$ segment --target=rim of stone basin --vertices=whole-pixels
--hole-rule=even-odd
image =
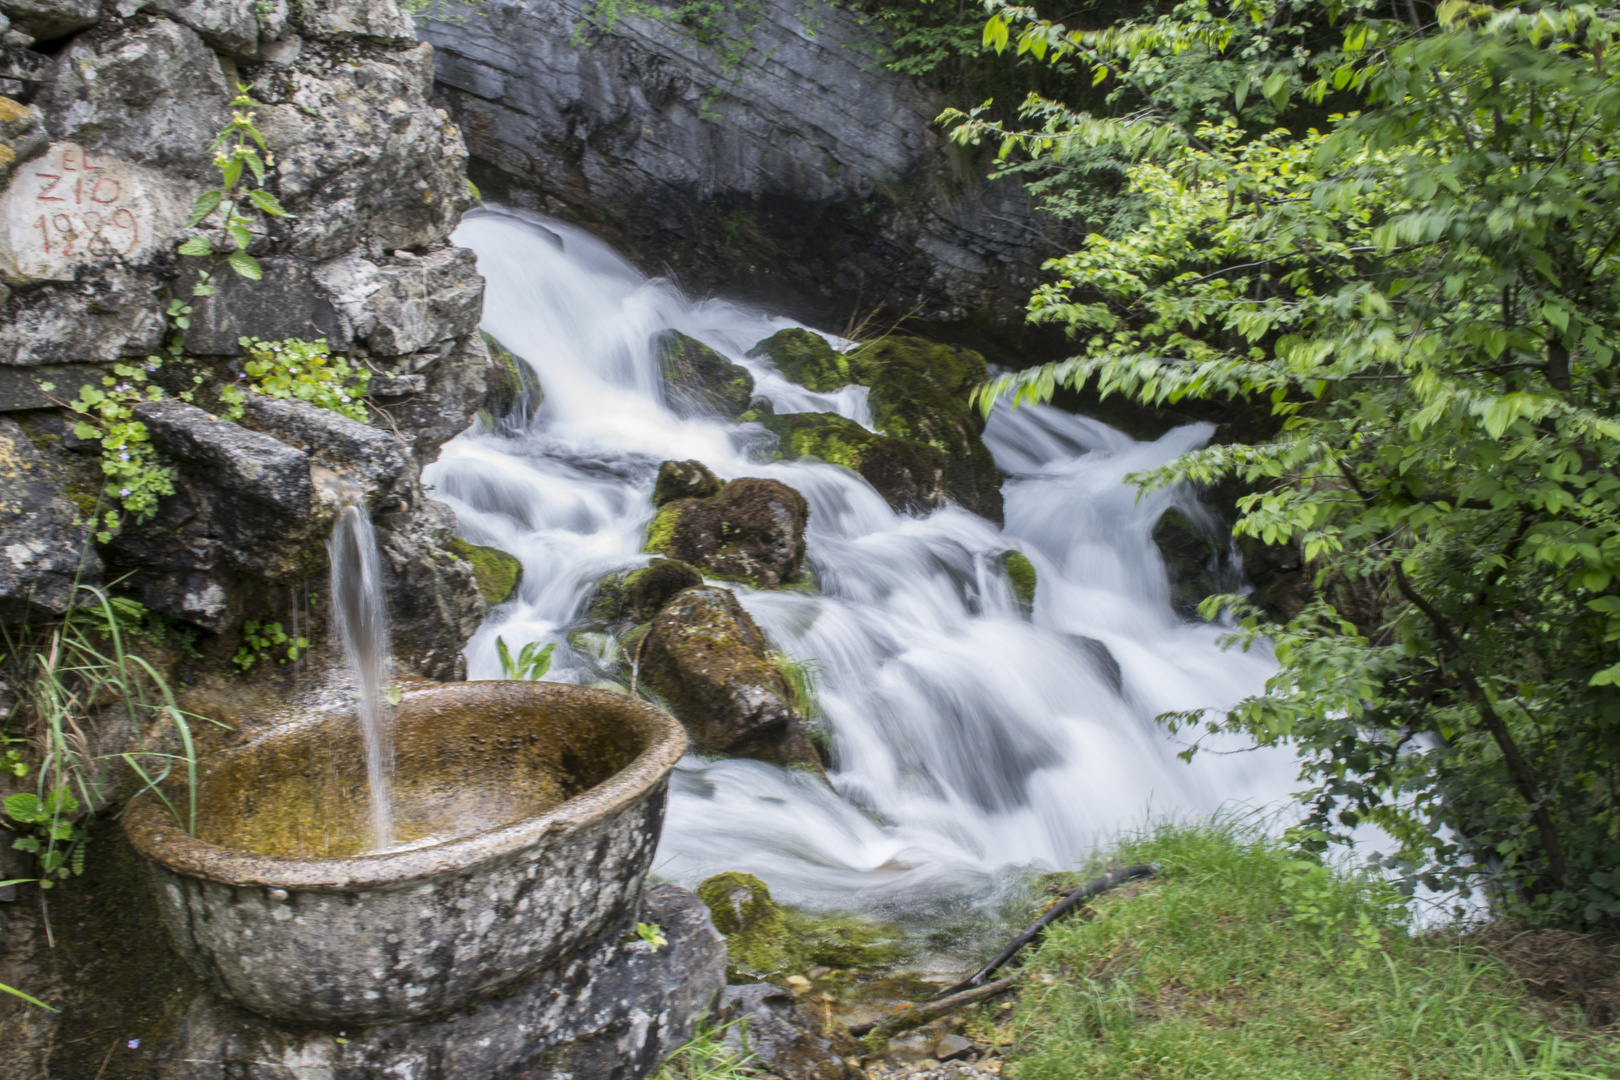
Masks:
[[[604,781],[538,815],[495,828],[405,850],[336,858],[312,858],[264,855],[227,848],[190,836],[149,791],[132,800],[123,820],[126,834],[139,854],[177,872],[226,884],[322,890],[343,890],[399,884],[449,871],[462,871],[538,842],[546,833],[579,827],[607,816],[639,798],[666,777],[687,747],[684,728],[664,710],[626,695],[572,684],[491,680],[443,684],[406,692],[404,701],[428,705],[432,697],[464,695],[472,688],[510,698],[512,707],[543,707],[548,699],[571,699],[571,705],[594,701],[615,711],[637,713],[652,727],[653,738],[629,764]],[[221,761],[252,750],[259,740],[226,752]]]

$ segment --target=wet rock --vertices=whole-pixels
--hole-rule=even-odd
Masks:
[[[9,318],[0,323],[0,364],[25,366],[78,362],[110,362],[127,357],[144,357],[157,351],[167,330],[157,295],[158,283],[125,270],[109,270],[87,274],[74,285],[44,285],[14,294],[6,311]]]
[[[765,883],[753,875],[737,872],[727,872],[709,877],[698,886],[697,895],[709,910],[715,926],[727,942],[727,980],[732,983],[754,983],[791,974],[793,961],[787,938],[787,929],[781,910],[774,902]]]
[[[674,331],[665,331],[655,339],[671,410],[679,417],[719,416],[734,420],[749,408],[754,389],[754,379],[746,368],[731,363],[713,349],[694,339]]]
[[[492,1077],[522,1077],[526,1080],[624,1080],[645,1076],[689,1037],[722,985],[726,951],[704,908],[689,892],[670,885],[648,887],[640,919],[658,925],[668,943],[656,949],[628,934],[632,926],[618,925],[568,960],[483,1001],[436,1020],[346,1029],[339,1044],[334,1031],[274,1022],[242,1010],[197,987],[172,1006],[176,1021],[146,1039],[160,1056],[163,1080],[218,1080],[221,1060],[231,1062],[230,1075],[239,1080],[279,1080],[314,1069],[341,1077],[415,1076],[428,1080],[488,1080]]]
[[[374,377],[371,385],[379,398],[395,379],[402,392],[371,403],[375,411],[386,417],[375,420],[378,426],[397,431],[409,442],[411,454],[420,465],[436,460],[441,446],[467,429],[480,409],[487,407],[506,370],[492,363],[483,340],[477,333],[459,339],[442,343],[432,349],[400,358],[395,362],[401,375]]]
[[[832,392],[847,384],[866,382],[865,372],[852,367],[850,355],[836,351],[822,336],[800,328],[787,328],[754,345],[748,356],[769,360],[787,379],[820,393]]]
[[[325,62],[312,52],[257,87],[259,128],[276,152],[281,201],[290,213],[283,239],[283,252],[326,261],[366,251],[368,259],[381,259],[383,252],[432,248],[448,236],[468,202],[465,178],[465,150],[458,128],[428,102],[432,81],[431,48],[424,45],[381,53],[363,51],[340,64]]]
[[[709,498],[719,493],[723,484],[716,475],[699,461],[665,461],[660,465],[651,501],[655,507],[661,507],[674,500],[686,498]]]
[[[798,578],[805,554],[804,531],[810,510],[802,495],[779,481],[760,478],[739,478],[724,485],[718,495],[708,498],[682,498],[665,504],[649,527],[644,548],[693,565],[717,577],[744,581],[762,588],[777,588]]]
[[[18,164],[27,160],[45,146],[48,137],[43,125],[43,117],[37,107],[24,105],[7,97],[0,97],[0,185],[4,185]]]
[[[194,30],[163,18],[131,26],[105,37],[90,35],[75,40],[59,58],[54,80],[43,88],[35,102],[43,110],[53,137],[193,181],[211,181],[216,177],[210,148],[217,133],[228,119],[227,102],[233,97],[217,56]]]
[[[849,359],[852,368],[866,375],[875,426],[889,436],[924,442],[946,455],[946,486],[953,499],[967,509],[998,523],[1002,522],[1001,476],[981,438],[985,420],[969,402],[971,391],[988,377],[984,357],[968,349],[896,335],[859,347]]]
[[[774,985],[727,986],[722,992],[715,1019],[723,1024],[741,1020],[726,1030],[726,1042],[752,1053],[775,1075],[785,1080],[861,1080],[862,1072],[845,1059],[856,1050],[846,1031],[823,1023],[799,1008],[792,993]]]
[[[1100,675],[1116,694],[1123,691],[1122,671],[1117,660],[1104,642],[1084,635],[1074,634],[1062,635],[1076,648],[1085,663]]]
[[[481,317],[484,282],[476,270],[476,256],[468,249],[446,246],[427,255],[383,266],[356,255],[322,264],[314,273],[348,321],[350,332],[344,336],[362,341],[375,356],[395,357],[418,352],[449,339],[473,334]]]
[[[15,26],[37,39],[50,41],[92,25],[99,19],[99,0],[4,0],[0,8]]]
[[[76,524],[79,514],[47,470],[44,460],[15,421],[0,418],[0,621],[17,622],[30,611],[61,615],[69,607],[75,578],[88,583],[98,583],[103,566],[84,529]]]
[[[465,660],[461,653],[468,639],[476,632],[487,610],[472,563],[454,554],[451,544],[457,524],[454,513],[446,504],[423,498],[409,514],[387,515],[376,520],[378,544],[382,552],[395,659],[403,667],[431,679],[453,681],[465,678]]]
[[[597,596],[590,606],[590,614],[593,620],[605,625],[640,624],[652,618],[681,591],[704,584],[702,574],[689,564],[667,559],[654,559],[648,566],[625,573],[610,575],[599,583]]]
[[[208,44],[223,53],[246,58],[258,56],[261,29],[257,11],[259,0],[148,0],[147,9],[166,15],[196,31]]]
[[[478,589],[487,604],[494,605],[505,601],[515,594],[522,581],[523,567],[520,560],[506,552],[494,547],[474,544],[460,537],[454,537],[449,542],[450,550],[472,566]]]
[[[1227,553],[1220,541],[1217,525],[1211,519],[1195,523],[1182,509],[1171,507],[1163,513],[1153,527],[1152,538],[1163,559],[1171,590],[1171,603],[1177,614],[1186,619],[1198,619],[1198,604],[1207,596],[1220,592],[1220,572]]]
[[[703,752],[736,757],[749,757],[777,764],[801,764],[820,769],[819,758],[806,736],[803,719],[793,711],[787,685],[766,654],[766,638],[729,590],[704,585],[678,593],[658,614],[641,645],[641,674],[664,697]]]
[[[415,22],[392,0],[307,0],[298,7],[297,29],[305,36],[319,41],[342,42],[358,39],[371,39],[390,44],[410,44],[415,42]]]
[[[245,396],[241,425],[251,430],[263,432],[307,454],[311,462],[355,484],[367,504],[392,512],[410,508],[417,469],[397,436],[303,401],[266,396],[250,391]]]
[[[1242,556],[1244,575],[1253,587],[1248,599],[1261,607],[1266,616],[1277,622],[1285,624],[1297,616],[1314,595],[1310,575],[1298,548],[1294,544],[1269,545],[1255,537],[1238,536],[1233,539]]]
[[[1009,581],[1016,600],[1027,609],[1033,606],[1036,594],[1038,578],[1035,568],[1026,555],[1016,549],[1003,553],[1000,559],[1001,566]]]
[[[789,459],[814,458],[851,469],[868,481],[894,510],[907,513],[926,513],[942,505],[948,497],[945,481],[947,467],[944,454],[935,448],[916,441],[892,438],[864,429],[860,424],[834,413],[792,413],[763,417],[760,422],[780,439],[780,452]]]
[[[959,1035],[948,1034],[940,1039],[934,1050],[934,1057],[940,1061],[951,1061],[965,1058],[978,1049],[972,1041]]]
[[[350,325],[317,282],[306,261],[269,256],[258,260],[264,277],[256,282],[228,272],[212,275],[213,295],[191,299],[190,327],[185,331],[185,350],[191,355],[236,356],[244,352],[239,339],[245,336],[269,341],[325,339],[332,350],[345,351],[351,342]],[[176,292],[185,296],[195,278],[186,274]],[[193,268],[208,261],[187,259]]]

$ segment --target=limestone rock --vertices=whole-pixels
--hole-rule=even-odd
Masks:
[[[947,466],[944,454],[934,447],[912,440],[892,438],[871,432],[855,422],[834,413],[792,413],[763,417],[761,423],[779,437],[782,456],[793,460],[811,457],[849,468],[867,480],[895,510],[908,513],[926,513],[943,505],[949,495],[945,480]]]
[[[432,82],[431,48],[422,45],[390,52],[363,51],[339,63],[311,52],[254,91],[265,104],[259,111],[258,126],[276,152],[280,198],[291,215],[285,226],[283,252],[322,260],[344,258],[362,250],[375,260],[387,251],[431,248],[447,237],[468,201],[465,179],[465,150],[458,128],[428,103]]]
[[[403,12],[394,0],[306,0],[299,6],[297,24],[300,32],[305,36],[318,41],[343,42],[359,39],[374,39],[391,44],[412,44],[416,40],[415,24],[411,17]]]
[[[466,430],[479,410],[487,405],[505,370],[493,364],[481,336],[475,333],[399,359],[398,363],[413,373],[409,375],[374,377],[369,390],[374,410],[387,416],[376,421],[376,425],[400,432],[410,443],[410,452],[419,464],[431,463],[437,456],[442,445]],[[398,392],[382,396],[392,381]]]
[[[349,322],[352,338],[362,341],[375,355],[391,357],[418,352],[448,339],[473,334],[481,317],[484,281],[476,272],[476,258],[469,249],[447,246],[427,255],[384,266],[354,255],[319,266],[315,274]]]
[[[455,554],[450,544],[457,524],[454,513],[446,504],[423,498],[411,513],[381,516],[376,520],[378,544],[382,551],[395,658],[400,665],[428,678],[449,681],[465,678],[465,661],[460,652],[482,621],[488,606],[480,593],[473,565]]]
[[[474,544],[460,537],[453,537],[449,543],[449,550],[472,566],[478,589],[487,604],[499,604],[513,596],[521,584],[523,576],[523,564],[516,557],[495,547]]]
[[[709,877],[698,886],[697,895],[709,910],[716,929],[727,939],[727,981],[734,984],[759,982],[791,974],[792,958],[783,914],[773,900],[765,883],[753,875],[737,872],[726,872]]]
[[[254,337],[269,341],[324,338],[335,352],[347,349],[352,338],[350,326],[303,260],[268,256],[259,260],[263,278],[256,282],[227,271],[212,275],[213,295],[191,298],[190,326],[185,333],[185,348],[190,355],[235,356],[243,354],[240,337]],[[177,291],[185,296],[194,277],[184,276]],[[206,260],[185,260],[193,268]]]
[[[17,164],[30,158],[46,144],[47,138],[42,115],[37,107],[24,105],[7,97],[0,97],[0,185],[5,185]]]
[[[654,617],[676,595],[685,589],[703,585],[703,577],[699,571],[685,563],[667,559],[654,559],[648,566],[624,573],[611,575],[602,579],[598,586],[598,594],[591,604],[590,613],[593,620],[607,626],[642,623]]]
[[[665,504],[649,527],[644,548],[691,564],[718,577],[745,581],[763,588],[776,588],[797,579],[805,556],[804,532],[810,510],[802,495],[779,481],[760,478],[741,478],[725,484],[719,493],[711,498],[682,498]]]
[[[233,97],[217,56],[194,30],[166,19],[156,19],[143,26],[135,24],[103,38],[90,35],[76,39],[59,58],[55,78],[42,89],[36,101],[46,116],[53,137],[191,181],[213,181],[211,143],[228,118],[227,102]]]
[[[726,1041],[739,1049],[751,1052],[772,1074],[786,1080],[861,1080],[863,1074],[845,1059],[857,1050],[846,1031],[834,1030],[799,1008],[792,993],[778,986],[763,984],[726,987],[722,992],[715,1019],[721,1023],[741,1021],[726,1029]]]
[[[259,0],[148,0],[147,9],[166,15],[196,31],[207,43],[225,54],[248,58],[258,56],[261,30],[256,8]]]
[[[310,461],[355,484],[367,504],[393,510],[407,509],[418,470],[396,436],[304,401],[267,396],[250,391],[245,396],[242,425],[251,430],[263,432],[308,454]]]
[[[803,720],[791,709],[789,692],[781,675],[766,657],[766,639],[729,590],[704,585],[682,591],[659,612],[641,646],[643,677],[668,700],[701,751],[728,756],[749,757],[777,764],[803,764],[819,770],[820,761],[805,732]]]
[[[748,409],[754,390],[754,379],[747,369],[732,363],[703,343],[678,332],[666,331],[654,339],[668,393],[671,411],[683,418],[717,415],[734,420]]]
[[[79,514],[47,471],[44,461],[15,421],[0,418],[0,621],[17,622],[29,611],[60,615],[69,607],[75,576],[87,583],[98,583],[101,576],[101,562],[84,529],[76,524]]]
[[[50,41],[94,24],[99,19],[99,0],[4,0],[0,8],[13,24],[37,39]]]
[[[76,362],[110,362],[126,357],[142,357],[154,353],[160,346],[167,328],[156,292],[160,283],[125,270],[112,269],[86,274],[74,285],[49,284],[14,294],[0,326],[0,364],[27,366]]]
[[[708,498],[719,493],[723,484],[708,467],[696,460],[682,461],[666,461],[660,464],[651,501],[656,508],[675,500],[683,498]]]

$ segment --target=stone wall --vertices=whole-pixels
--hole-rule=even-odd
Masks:
[[[457,126],[431,103],[433,52],[392,0],[0,0],[0,212],[0,470],[17,479],[0,510],[0,619],[61,612],[75,572],[91,583],[113,580],[154,611],[203,628],[228,651],[243,619],[280,620],[288,596],[323,573],[324,544],[343,489],[363,489],[390,566],[402,664],[432,678],[455,677],[461,647],[483,614],[470,566],[447,549],[454,515],[423,494],[418,473],[483,405],[494,369],[476,331],[484,288],[471,254],[446,242],[467,203],[464,144]],[[152,376],[171,390],[167,402],[141,407],[155,446],[178,468],[177,489],[147,522],[129,520],[109,543],[90,543],[83,525],[101,487],[97,444],[74,437],[63,403],[121,361],[144,362],[171,333],[165,309],[175,298],[192,305],[183,366],[171,362]],[[252,244],[264,278],[253,282],[214,265],[215,294],[193,299],[191,286],[210,261],[175,256],[193,199],[219,177],[211,146],[239,84],[248,84],[273,163],[265,184],[289,211]],[[371,371],[369,425],[299,403],[261,400],[234,424],[205,410],[212,387],[239,377],[242,337],[322,339]],[[174,399],[196,389],[197,405]]]
[[[913,313],[939,324],[940,332],[1013,340],[1024,334],[1023,307],[1043,260],[1065,249],[1043,234],[1053,226],[1034,213],[1020,184],[982,180],[989,163],[968,158],[932,123],[947,102],[882,66],[871,28],[841,6],[763,0],[747,53],[733,69],[723,48],[699,44],[690,29],[665,20],[626,16],[606,32],[585,28],[583,0],[488,0],[460,24],[425,21],[422,35],[434,45],[441,99],[466,132],[474,176],[488,197],[585,224],[612,240],[653,273],[672,270],[687,289],[757,300],[834,329],[882,304],[890,318]]]

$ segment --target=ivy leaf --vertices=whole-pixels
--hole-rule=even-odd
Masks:
[[[262,271],[257,261],[245,252],[239,251],[229,254],[228,262],[232,270],[242,277],[256,281],[262,279]]]

